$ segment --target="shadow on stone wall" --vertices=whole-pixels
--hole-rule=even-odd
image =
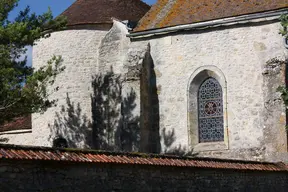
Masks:
[[[284,67],[285,73],[285,88],[287,91],[288,87],[288,58],[286,58],[284,62],[284,65],[285,69]],[[286,150],[288,150],[288,110],[287,105],[285,110],[286,116],[286,122],[285,126],[286,132]]]
[[[4,137],[0,137],[0,143],[6,143],[10,140],[8,138]]]
[[[140,122],[140,117],[138,116],[134,116],[132,112],[136,107],[136,102],[135,104],[136,97],[136,93],[131,89],[126,98],[123,98],[122,102],[122,106],[121,110],[122,114],[122,121],[123,123],[119,133],[118,134],[120,133],[121,148],[125,151],[137,151],[139,150],[140,132],[140,125],[139,120]]]
[[[93,148],[98,149],[114,151],[138,151],[139,147],[140,132],[139,123],[139,116],[134,116],[132,113],[136,106],[135,100],[136,98],[136,93],[131,89],[129,93],[125,94],[128,96],[124,97],[122,95],[122,85],[121,80],[119,75],[114,74],[112,67],[109,73],[103,74],[95,76],[92,83],[93,91],[93,95],[91,96],[93,128]]]
[[[198,154],[193,153],[193,149],[191,150],[187,149],[187,147],[183,146],[180,144],[174,147],[172,147],[175,141],[176,141],[175,130],[176,129],[169,130],[167,131],[164,127],[161,132],[161,138],[164,140],[162,141],[164,145],[162,146],[162,150],[164,154],[172,155],[183,156],[195,156]]]
[[[150,47],[149,45],[144,58],[141,70],[140,77],[140,87],[141,93],[140,91],[141,105],[141,126],[140,151],[146,153],[161,153],[161,148],[159,130],[159,102],[157,86],[157,80],[156,73],[154,67],[154,62],[152,57],[150,53]]]
[[[145,153],[161,153],[177,155],[187,155],[193,153],[180,144],[178,146],[174,144],[176,137],[174,129],[169,131],[162,129],[160,137],[160,132],[159,123],[160,119],[159,114],[159,101],[158,94],[156,73],[154,67],[154,63],[150,53],[150,47],[146,53],[139,75],[140,81],[141,118],[133,113],[137,106],[136,100],[137,96],[132,87],[129,91],[122,89],[123,82],[121,76],[114,73],[112,68],[106,73],[97,75],[93,77],[92,86],[91,102],[92,112],[92,118],[90,122],[85,114],[83,114],[79,103],[76,105],[71,101],[67,93],[66,106],[62,106],[61,111],[55,114],[55,119],[54,126],[49,125],[52,133],[49,139],[56,139],[60,142],[59,146],[66,146],[63,138],[67,140],[67,146],[71,148],[90,148],[113,151],[128,151],[126,152],[139,151]],[[135,79],[136,83],[139,82],[139,79]],[[161,147],[161,139],[163,145]]]
[[[80,103],[71,102],[69,95],[67,93],[66,104],[61,106],[61,111],[55,113],[54,125],[49,124],[50,132],[49,140],[53,142],[53,147],[85,148],[90,148],[113,151],[138,151],[139,147],[140,133],[139,120],[139,116],[134,116],[132,113],[136,106],[135,100],[136,98],[136,93],[131,89],[125,98],[121,96],[122,86],[119,74],[116,76],[111,68],[111,71],[100,75],[95,76],[92,82],[93,94],[91,95],[92,117],[91,122],[82,111]]]
[[[54,125],[48,124],[48,126],[50,129],[50,135],[48,139],[53,141],[53,147],[62,147],[66,145],[60,141],[66,140],[67,146],[70,148],[90,148],[91,144],[91,123],[88,119],[86,115],[82,111],[80,103],[74,104],[71,100],[68,93],[66,99],[66,105],[62,105],[60,112],[55,113]]]
[[[90,148],[113,151],[138,151],[139,149],[140,132],[139,117],[132,114],[132,112],[136,106],[135,100],[136,98],[136,93],[131,89],[129,93],[126,94],[126,97],[122,97],[122,83],[119,75],[114,74],[112,68],[111,71],[94,77],[92,83],[93,94],[91,96],[92,120],[90,121],[86,114],[82,111],[80,103],[74,104],[67,93],[66,104],[61,106],[61,111],[55,113],[54,125],[48,124],[50,131],[49,141],[52,141],[53,147],[86,148]]]

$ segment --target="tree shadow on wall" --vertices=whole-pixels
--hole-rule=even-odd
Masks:
[[[140,117],[138,116],[134,116],[132,112],[136,107],[136,102],[135,104],[136,97],[136,93],[131,89],[127,96],[122,100],[122,106],[121,110],[122,116],[122,121],[123,123],[120,130],[118,131],[121,131],[117,134],[120,135],[120,144],[123,151],[138,151],[140,146],[139,147],[140,137],[140,126],[139,121],[140,123]]]
[[[140,119],[138,115],[133,115],[133,111],[136,107],[136,93],[131,88],[129,92],[126,92],[124,98],[122,95],[122,83],[119,75],[115,75],[112,69],[105,74],[101,74],[94,77],[92,83],[93,93],[91,96],[92,118],[92,123],[87,117],[82,110],[80,104],[72,102],[68,94],[66,98],[66,104],[61,106],[61,110],[55,113],[54,125],[48,124],[50,131],[49,141],[52,141],[54,147],[85,148],[90,148],[113,151],[139,151],[140,130],[139,123]]]
[[[66,105],[62,105],[60,112],[55,113],[54,125],[48,124],[48,126],[50,129],[50,135],[48,139],[53,142],[53,147],[63,147],[63,146],[71,148],[91,148],[91,134],[92,130],[91,127],[91,123],[83,112],[80,106],[80,103],[76,104],[72,102],[67,92],[66,101]],[[59,142],[66,140],[65,144]]]
[[[285,68],[285,89],[288,90],[288,58],[286,58],[284,62],[283,61]],[[286,126],[285,124],[286,132],[286,142],[288,143],[288,111],[287,104],[285,104],[285,101],[284,103],[286,106],[285,113],[286,111]],[[288,149],[288,144],[287,145],[287,151]]]
[[[139,147],[140,133],[139,120],[139,116],[133,115],[133,111],[136,107],[136,93],[131,89],[128,94],[127,92],[125,97],[122,96],[122,84],[121,79],[119,75],[114,74],[112,67],[111,70],[105,74],[101,74],[94,77],[92,84],[93,91],[93,95],[91,97],[92,113],[93,141],[93,148],[97,149],[113,151],[138,151]]]
[[[181,144],[176,145],[178,146],[172,147],[174,142],[175,142],[176,138],[175,133],[175,129],[169,130],[167,132],[166,128],[163,128],[161,133],[161,137],[163,140],[163,145],[164,143],[163,149],[163,153],[169,155],[186,156],[195,156],[198,154],[194,153],[193,154],[193,149],[189,150],[186,146],[182,146]]]

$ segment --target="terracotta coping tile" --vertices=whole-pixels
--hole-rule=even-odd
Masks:
[[[39,147],[18,146],[12,145],[0,145],[0,159],[21,160],[34,160],[57,161],[91,163],[93,162],[107,164],[105,163],[122,164],[129,164],[161,166],[187,167],[196,168],[226,169],[240,170],[277,171],[288,171],[288,166],[284,163],[270,163],[264,162],[242,161],[220,159],[204,158],[194,158],[184,157],[170,156],[151,154],[122,153],[116,153],[104,151],[82,150],[74,150],[58,149]]]

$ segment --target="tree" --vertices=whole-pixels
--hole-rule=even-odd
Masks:
[[[280,16],[280,21],[282,28],[279,32],[285,39],[285,43],[288,43],[288,14],[284,14]],[[286,107],[288,106],[288,92],[287,85],[283,86],[279,86],[277,89],[277,91],[281,93],[281,96]],[[287,64],[288,60],[287,58],[285,61],[283,61],[277,60],[276,62],[280,63]],[[288,127],[285,128],[288,130]],[[287,74],[287,71],[286,72]]]
[[[280,17],[281,25],[282,25],[282,29],[280,29],[280,35],[281,33],[283,37],[284,36],[287,40],[288,38],[288,14],[284,14]]]
[[[42,15],[31,14],[29,7],[20,12],[18,16],[12,21],[8,20],[8,15],[18,4],[19,0],[1,0],[0,3],[0,124],[17,117],[36,112],[42,112],[54,104],[55,102],[48,99],[49,94],[47,87],[54,83],[55,76],[65,69],[61,65],[62,60],[60,56],[54,56],[48,61],[46,66],[44,66],[36,71],[31,67],[26,65],[27,61],[27,57],[21,60],[21,56],[27,52],[26,46],[33,46],[40,38],[48,38],[52,31],[63,29],[66,24],[66,19],[60,16],[54,19],[50,9]]]

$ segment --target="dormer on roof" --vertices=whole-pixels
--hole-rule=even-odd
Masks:
[[[97,24],[112,24],[112,19],[110,18],[115,18],[119,20],[139,21],[151,7],[140,0],[76,0],[70,7],[61,14],[67,17],[68,22],[68,26],[82,25]]]

